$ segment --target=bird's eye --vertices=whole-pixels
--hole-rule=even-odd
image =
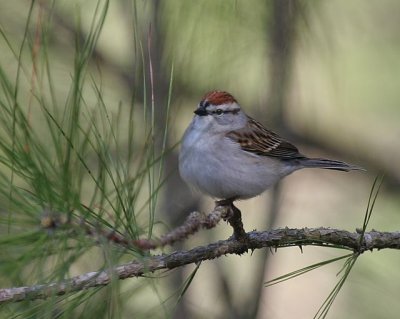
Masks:
[[[218,109],[214,112],[218,115],[220,115],[224,112],[223,111],[222,109]]]

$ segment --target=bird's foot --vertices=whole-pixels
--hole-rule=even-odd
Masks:
[[[233,229],[233,237],[237,240],[242,242],[246,242],[248,239],[248,237],[244,229],[241,216],[241,212],[233,203],[234,199],[226,199],[222,200],[216,201],[216,207],[220,206],[221,207],[225,207],[226,209],[226,214],[224,214],[223,219],[229,223]]]

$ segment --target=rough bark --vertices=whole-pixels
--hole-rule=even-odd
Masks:
[[[247,233],[247,241],[242,241],[232,238],[220,241],[204,246],[200,246],[187,251],[177,251],[173,253],[148,257],[115,267],[111,270],[105,270],[86,273],[63,281],[36,285],[28,287],[20,287],[0,289],[0,304],[7,302],[16,302],[26,300],[45,299],[51,296],[67,294],[95,287],[108,285],[112,279],[122,279],[137,277],[163,269],[173,269],[189,264],[212,259],[231,254],[240,254],[257,249],[268,247],[275,249],[281,247],[314,245],[347,249],[359,254],[367,250],[380,249],[400,249],[400,232],[382,232],[373,230],[365,233],[362,241],[360,232],[351,232],[343,230],[326,228],[315,228],[292,229],[286,228],[260,232],[256,231]]]

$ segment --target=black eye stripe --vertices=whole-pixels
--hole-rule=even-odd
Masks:
[[[236,114],[239,112],[239,109],[227,110],[223,111],[225,110],[218,109],[217,110],[210,112],[213,114],[222,115],[220,114],[225,114],[229,113]]]

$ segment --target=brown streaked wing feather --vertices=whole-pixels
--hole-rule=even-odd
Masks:
[[[228,132],[227,137],[239,143],[242,149],[246,151],[260,155],[267,156],[278,157],[284,159],[290,159],[303,157],[295,146],[281,138],[280,136],[273,132],[268,130],[255,120],[249,117],[249,122],[246,127],[239,130]]]

